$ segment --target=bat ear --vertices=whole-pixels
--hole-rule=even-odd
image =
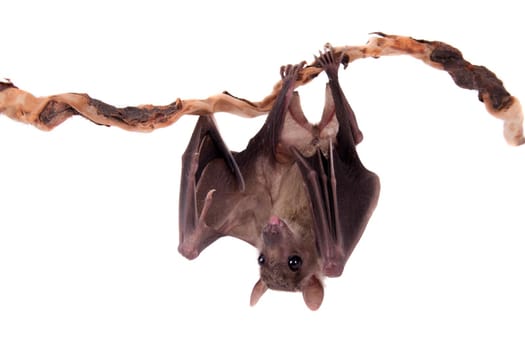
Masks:
[[[324,288],[322,284],[316,276],[312,275],[313,276],[309,277],[302,289],[303,297],[306,304],[310,310],[315,311],[321,306],[324,295]]]
[[[265,293],[268,288],[265,282],[260,279],[259,279],[253,288],[250,299],[250,305],[253,306],[257,303],[261,296]]]

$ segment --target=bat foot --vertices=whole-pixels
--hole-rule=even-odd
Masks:
[[[281,66],[280,73],[282,81],[283,80],[297,80],[298,74],[301,69],[306,65],[306,61],[303,61],[298,64],[294,65],[291,65]]]
[[[325,52],[319,52],[319,56],[315,57],[316,61],[326,73],[331,81],[337,78],[337,74],[339,66],[342,60],[336,58],[334,52],[332,48],[327,48]]]

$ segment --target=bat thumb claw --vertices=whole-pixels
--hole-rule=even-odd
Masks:
[[[199,251],[193,247],[191,247],[187,244],[181,243],[178,248],[179,253],[189,260],[193,260],[198,257],[199,253]]]
[[[344,267],[344,264],[332,261],[329,261],[324,264],[323,268],[323,272],[325,276],[330,277],[338,277],[342,275]]]

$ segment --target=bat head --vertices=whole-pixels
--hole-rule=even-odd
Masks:
[[[317,276],[319,269],[319,263],[314,244],[304,239],[304,235],[294,232],[285,221],[273,215],[264,227],[262,233],[262,245],[258,260],[260,267],[260,278],[253,289],[251,297],[251,305],[255,304],[268,288],[283,291],[301,291],[306,304],[313,311],[320,307],[324,293],[322,284]]]

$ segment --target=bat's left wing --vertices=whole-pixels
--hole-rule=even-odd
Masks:
[[[336,277],[342,274],[346,262],[360,239],[377,204],[380,187],[379,179],[377,175],[365,168],[360,160],[355,147],[357,143],[361,138],[356,119],[339,85],[337,73],[339,62],[335,60],[332,52],[328,51],[317,59],[329,77],[328,86],[339,128],[336,139],[330,142],[330,146],[325,155],[320,149],[312,157],[304,157],[299,151],[294,150],[295,155],[311,200],[311,205],[317,248],[322,261],[322,271],[325,276]],[[323,119],[328,118],[324,114]]]
[[[205,221],[206,214],[211,207],[213,194],[217,189],[231,187],[231,195],[244,191],[245,185],[243,177],[233,156],[225,144],[216,126],[212,116],[200,116],[182,159],[181,188],[179,200],[179,250],[181,254],[190,259],[196,258],[202,250],[225,233],[216,227],[210,226]],[[203,194],[199,196],[199,186],[204,173],[209,170],[213,166],[212,176],[205,177],[207,184]],[[228,208],[223,208],[226,213]]]

